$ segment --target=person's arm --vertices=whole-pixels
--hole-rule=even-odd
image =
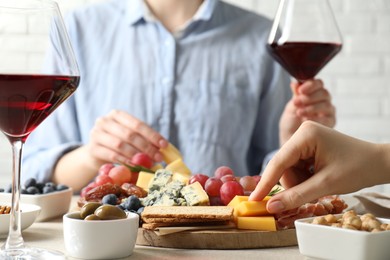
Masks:
[[[285,144],[269,163],[264,172],[260,181],[255,190],[250,196],[250,200],[262,200],[279,180],[286,190],[272,197],[267,204],[267,208],[271,214],[294,208],[326,195],[343,194],[357,191],[363,188],[386,183],[390,183],[390,144],[376,144],[363,141],[343,134],[332,129],[307,120]],[[310,169],[311,164],[314,168]]]

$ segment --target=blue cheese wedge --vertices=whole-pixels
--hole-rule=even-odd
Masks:
[[[171,171],[163,169],[161,169],[156,171],[154,177],[149,184],[148,190],[151,192],[155,190],[159,190],[164,187],[170,182],[171,182],[173,177],[173,173]]]
[[[199,182],[195,182],[191,184],[186,186],[181,189],[181,193],[182,195],[186,201],[188,206],[205,206],[210,205],[209,197]]]

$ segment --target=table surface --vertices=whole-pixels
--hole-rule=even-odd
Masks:
[[[237,250],[214,250],[192,249],[183,249],[161,248],[135,245],[136,246],[132,255],[123,259],[140,259],[144,260],[153,259],[168,259],[172,260],[179,259],[187,259],[191,260],[202,259],[202,260],[209,259],[215,260],[220,259],[226,260],[231,259],[254,259],[258,260],[267,259],[287,259],[291,260],[300,259],[308,259],[299,253],[298,246],[288,247],[253,249]],[[58,218],[47,222],[37,222],[33,224],[28,228],[22,232],[25,243],[31,246],[58,250],[66,254],[63,235],[63,231],[62,218]],[[5,242],[5,237],[0,240],[1,244]],[[75,200],[73,200],[71,205],[75,205]]]

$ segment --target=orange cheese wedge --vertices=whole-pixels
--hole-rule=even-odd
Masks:
[[[255,216],[270,215],[266,208],[267,201],[262,200],[264,201],[244,201],[238,204],[236,208],[235,209],[237,212],[237,216]]]
[[[237,228],[240,229],[247,229],[265,231],[277,231],[275,219],[273,216],[258,216],[256,217],[237,217]]]

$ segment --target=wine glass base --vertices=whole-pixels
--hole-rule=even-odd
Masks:
[[[0,250],[0,259],[5,260],[60,260],[64,260],[67,258],[66,257],[63,253],[58,251],[41,248],[29,247],[24,247],[22,248],[14,249]]]

